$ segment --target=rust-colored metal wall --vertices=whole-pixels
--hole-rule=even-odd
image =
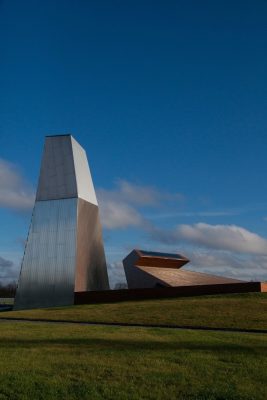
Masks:
[[[262,285],[265,285],[267,290],[267,284],[263,284],[260,282],[242,282],[242,283],[208,285],[186,286],[176,287],[158,288],[134,289],[99,291],[94,291],[75,293],[75,304],[87,304],[102,303],[126,301],[135,301],[149,299],[168,298],[185,297],[205,295],[223,294],[232,293],[263,292]]]

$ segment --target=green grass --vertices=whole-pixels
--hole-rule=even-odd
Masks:
[[[267,383],[267,336],[260,334],[244,334],[220,332],[184,331],[156,328],[105,327],[80,325],[15,322],[0,322],[0,400],[80,399],[131,400],[147,399],[222,400],[266,400]]]
[[[218,328],[263,329],[267,329],[267,293],[250,293],[252,294],[207,296],[196,297],[129,302],[89,305],[44,309],[21,311],[16,311],[0,313],[0,318],[16,317],[58,320],[66,320],[70,321],[132,323],[144,324],[202,326]]]

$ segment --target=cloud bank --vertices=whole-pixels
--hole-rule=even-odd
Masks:
[[[158,207],[163,200],[170,201],[181,201],[184,196],[178,193],[173,194],[167,193],[163,193],[152,187],[133,184],[124,180],[118,180],[116,183],[115,189],[110,190],[104,189],[97,189],[97,195],[99,202],[102,224],[105,229],[118,229],[130,227],[141,227],[145,229],[150,224],[142,215],[142,214],[138,208],[145,207]]]
[[[151,242],[151,246],[156,250],[177,251],[183,251],[192,262],[188,265],[189,269],[248,280],[267,280],[267,239],[251,231],[240,226],[227,224],[209,224],[202,222],[191,224],[181,224],[169,229],[163,228],[155,224],[151,218],[147,219],[143,216],[143,207],[160,207],[168,200],[182,201],[183,196],[177,195],[163,194],[154,188],[135,185],[125,181],[118,181],[114,190],[98,190],[102,220],[105,229],[114,229],[135,227],[146,233]],[[125,278],[121,262],[109,264],[109,273],[112,287],[117,282],[123,282]],[[201,217],[235,216],[236,212],[231,211],[208,211],[195,213],[179,212],[173,215]],[[158,213],[164,217],[172,217],[173,213]]]
[[[267,255],[267,240],[257,234],[236,225],[211,225],[204,223],[198,223],[193,225],[181,225],[177,227],[176,232],[178,237],[186,241],[199,245],[215,249],[221,249],[235,252],[252,254]]]
[[[188,251],[187,254],[191,262],[188,265],[188,269],[218,275],[226,276],[248,281],[252,280],[257,281],[262,281],[267,280],[267,256],[255,255],[244,255],[226,251],[209,250],[197,249],[199,250]]]
[[[185,267],[189,269],[210,274],[221,275],[251,281],[249,280],[267,281],[267,239],[242,227],[234,225],[212,225],[204,223],[197,223],[190,225],[178,225],[174,229],[166,230],[157,228],[153,228],[150,233],[152,238],[162,247],[158,250],[180,252],[182,252],[190,259],[190,263]]]
[[[241,253],[264,255],[267,255],[267,240],[259,235],[239,226],[233,225],[212,225],[204,223],[198,223],[191,225],[186,225],[184,224],[176,226],[173,230],[166,230],[155,228],[150,232],[153,239],[159,242],[167,244],[172,244],[184,242],[203,247],[220,250],[224,250]]]
[[[28,210],[32,208],[34,203],[34,191],[30,184],[26,181],[17,167],[13,164],[2,159],[0,159],[0,207],[8,208],[19,211],[24,210]]]
[[[4,258],[0,256],[0,282],[5,283],[5,284],[10,282],[14,280],[17,280],[18,276],[18,269],[13,262]]]

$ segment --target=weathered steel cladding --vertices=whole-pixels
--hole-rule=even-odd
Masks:
[[[109,286],[104,249],[102,239],[102,233],[99,215],[99,210],[97,206],[79,198],[78,201],[78,214],[77,237],[77,251],[75,281],[75,292],[93,290],[108,290]]]

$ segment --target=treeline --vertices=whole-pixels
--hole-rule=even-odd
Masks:
[[[16,291],[16,286],[17,288],[16,282],[12,282],[7,284],[2,284],[4,283],[0,282],[0,297],[3,298],[11,298],[15,297]]]

